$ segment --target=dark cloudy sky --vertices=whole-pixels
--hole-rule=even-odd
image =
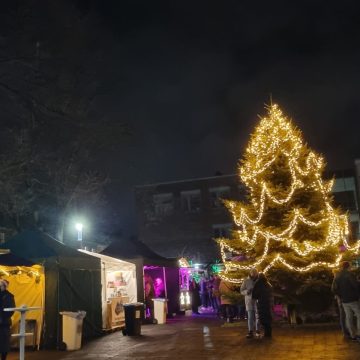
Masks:
[[[117,161],[119,165],[111,174],[122,189],[119,193],[119,204],[132,196],[128,191],[132,185],[211,176],[218,170],[226,174],[235,172],[237,163],[252,132],[258,121],[258,114],[264,114],[263,104],[269,102],[269,97],[279,104],[303,132],[305,139],[312,148],[325,155],[329,168],[334,169],[351,167],[355,157],[360,157],[359,135],[360,111],[360,17],[357,2],[301,1],[284,2],[280,5],[270,1],[243,1],[183,0],[163,1],[105,1],[98,11],[104,20],[104,26],[114,35],[109,53],[115,58],[118,67],[113,71],[121,75],[116,96],[104,98],[102,103],[109,116],[116,116],[128,123],[133,135],[122,144]],[[125,223],[131,218],[125,206],[121,211]]]

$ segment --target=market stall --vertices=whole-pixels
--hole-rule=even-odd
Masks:
[[[10,285],[8,289],[14,296],[17,306],[27,305],[29,307],[40,307],[43,311],[30,311],[26,320],[26,332],[33,335],[26,337],[25,345],[34,348],[39,348],[43,323],[45,288],[45,283],[44,270],[42,266],[34,264],[26,260],[10,254],[0,255],[0,278],[8,281]],[[15,334],[19,332],[20,313],[16,312],[12,318],[12,324],[11,333]],[[12,347],[18,347],[18,338],[12,338]]]
[[[26,230],[0,245],[0,248],[9,249],[10,253],[42,266],[44,275],[45,292],[42,288],[43,297],[44,319],[41,334],[41,346],[45,348],[54,348],[60,346],[62,342],[62,328],[60,312],[66,311],[75,312],[81,310],[87,312],[83,324],[82,335],[84,339],[89,339],[102,333],[101,296],[101,262],[98,258],[84,254],[61,243],[49,235],[37,230]],[[15,304],[22,305],[18,297]],[[26,279],[22,276],[22,283]],[[21,290],[26,288],[25,283]]]
[[[78,250],[85,254],[99,258],[101,261],[102,307],[102,325],[105,330],[113,329],[119,327],[123,327],[125,321],[123,304],[137,302],[136,269],[135,264],[108,256],[83,250]]]
[[[191,300],[189,287],[191,279],[191,267],[187,260],[185,258],[181,258],[180,260],[179,258],[179,267],[180,265],[179,274],[179,282],[180,292],[179,297],[180,311],[184,311],[192,309],[191,308]]]
[[[209,291],[209,288],[213,289],[213,284],[209,283],[210,277],[215,275],[219,273],[223,268],[223,264],[218,263],[208,264],[193,264],[185,258],[179,258],[179,265],[180,266],[179,273],[179,277],[180,295],[179,293],[180,310],[182,311],[191,310],[190,282],[194,279],[199,284],[200,288],[201,301],[203,306],[209,307],[214,305],[214,302],[212,292]]]
[[[179,311],[179,269],[177,259],[167,259],[157,254],[149,248],[143,243],[135,239],[128,240],[120,238],[111,243],[102,253],[108,255],[115,257],[119,259],[126,260],[136,265],[137,287],[137,301],[145,303],[146,307],[145,315],[150,321],[153,316],[153,299],[163,297],[167,300],[166,305],[167,314],[170,315]]]

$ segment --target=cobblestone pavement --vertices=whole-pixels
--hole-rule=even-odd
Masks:
[[[360,360],[360,343],[351,342],[343,338],[336,324],[324,325],[303,325],[292,327],[286,324],[275,324],[272,339],[246,339],[246,325],[245,321],[232,324],[225,324],[214,316],[180,316],[170,320],[165,325],[142,325],[142,336],[123,336],[120,330],[85,344],[81,350],[69,352],[51,351],[26,352],[26,360],[78,360],[113,359],[152,360],[169,359],[173,360],[184,359],[191,359],[226,360],[230,359],[247,360],[259,359],[264,360],[310,360],[314,359],[349,360]],[[16,352],[10,354],[8,360],[19,359]]]

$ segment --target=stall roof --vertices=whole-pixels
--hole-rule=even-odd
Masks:
[[[17,256],[10,253],[6,253],[4,254],[0,254],[0,265],[7,266],[25,266],[29,267],[35,264],[29,260],[27,260]]]
[[[138,240],[134,239],[129,240],[121,238],[114,240],[109,246],[102,251],[102,254],[112,256],[117,258],[130,260],[141,259],[144,265],[162,266],[169,267],[178,267],[177,259],[172,259],[163,257],[152,250],[146,245]]]
[[[90,256],[93,256],[98,258],[102,261],[109,265],[114,266],[120,266],[125,270],[135,270],[136,266],[133,263],[116,258],[101,254],[84,250],[77,250],[79,251]]]
[[[47,258],[55,256],[74,257],[87,257],[87,255],[78,253],[78,251],[63,244],[48,234],[37,230],[25,230],[16,235],[6,242],[0,245],[0,248],[6,249],[10,249],[10,252],[18,256],[28,259]]]

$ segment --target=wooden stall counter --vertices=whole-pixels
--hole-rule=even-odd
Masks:
[[[109,299],[107,305],[107,329],[123,328],[125,325],[125,317],[124,308],[123,304],[125,304],[129,302],[129,297],[125,296],[121,296],[117,297],[114,297]]]

